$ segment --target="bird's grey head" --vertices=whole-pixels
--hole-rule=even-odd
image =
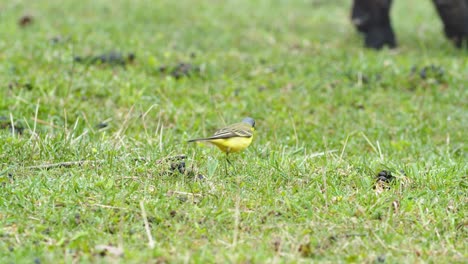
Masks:
[[[250,117],[247,117],[243,119],[242,122],[245,123],[246,123],[252,126],[253,127],[255,127],[255,123],[254,119]]]

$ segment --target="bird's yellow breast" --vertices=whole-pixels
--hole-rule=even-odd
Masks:
[[[223,139],[217,139],[209,140],[210,143],[216,146],[222,151],[228,153],[238,152],[243,150],[248,147],[251,143],[253,139],[253,136],[249,137],[235,137]]]

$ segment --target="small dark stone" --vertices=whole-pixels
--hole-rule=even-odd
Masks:
[[[389,183],[394,180],[394,177],[393,177],[391,172],[386,170],[382,170],[382,171],[378,173],[377,177],[377,181],[381,181],[384,182]]]
[[[181,62],[176,65],[171,67],[167,66],[163,66],[159,67],[159,72],[164,73],[169,72],[169,76],[170,75],[176,79],[179,79],[183,77],[189,77],[193,75],[194,73],[198,73],[200,72],[200,68],[189,63]]]
[[[161,66],[158,68],[159,72],[163,73],[166,72],[167,68],[166,66]]]
[[[74,217],[75,221],[75,224],[78,225],[81,223],[81,217],[79,213],[76,213]]]
[[[201,174],[197,174],[196,179],[199,180],[204,180],[207,178],[205,176]]]
[[[184,76],[189,76],[191,71],[192,71],[192,65],[187,63],[180,63],[172,70],[171,75],[177,79],[178,79]]]
[[[26,88],[28,90],[32,90],[33,89],[33,85],[30,83],[26,83],[25,85],[24,83],[24,88]]]
[[[379,263],[385,263],[386,259],[385,255],[381,255],[377,257],[376,262]]]
[[[392,174],[391,173],[391,172],[384,170],[380,172],[379,171],[378,176],[385,176],[385,177]]]
[[[386,190],[390,189],[390,183],[392,183],[395,179],[395,178],[390,171],[385,170],[381,170],[376,177],[376,181],[374,187],[373,185],[373,189],[382,190]],[[381,221],[381,216],[379,215],[378,215],[374,218]]]
[[[23,15],[19,20],[18,22],[19,26],[24,27],[31,25],[33,23],[34,19],[31,15]]]
[[[443,68],[439,66],[434,65],[431,65],[423,67],[419,73],[419,75],[421,78],[422,79],[433,78],[437,80],[439,80],[443,77],[445,72]]]
[[[181,162],[181,164],[180,162],[177,168],[180,173],[184,173],[185,172],[185,168],[186,166],[185,162]]]
[[[172,210],[170,213],[171,218],[172,217],[175,217],[177,213],[175,210]]]
[[[125,66],[126,64],[131,63],[134,61],[136,57],[134,53],[130,53],[126,55],[119,52],[113,51],[109,52],[94,56],[89,56],[85,57],[79,56],[75,56],[74,59],[75,62],[90,64],[103,64],[116,65]]]
[[[419,74],[422,79],[426,79],[427,76],[426,73],[427,68],[425,66],[420,72],[420,74]]]
[[[136,55],[133,53],[129,53],[127,57],[127,59],[130,63],[134,61],[136,59]]]
[[[124,56],[120,53],[112,51],[111,52],[103,54],[93,57],[91,61],[95,63],[101,63],[120,64],[125,64],[126,62]]]
[[[101,122],[97,124],[96,127],[96,128],[101,129],[108,127],[108,123],[102,122]]]
[[[171,171],[174,172],[176,170],[181,173],[183,174],[185,171],[185,167],[186,165],[184,161],[179,161],[181,162],[177,162],[171,163]]]

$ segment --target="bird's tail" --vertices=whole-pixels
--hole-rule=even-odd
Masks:
[[[197,142],[208,141],[211,139],[209,138],[196,138],[198,139],[193,139],[186,141],[190,143],[191,142]]]

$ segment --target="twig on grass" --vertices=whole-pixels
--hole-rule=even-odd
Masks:
[[[61,167],[68,168],[75,166],[81,166],[89,164],[93,165],[105,163],[105,160],[82,160],[80,161],[68,161],[55,163],[45,164],[30,166],[24,167],[27,169],[48,169],[57,168]],[[156,161],[157,164],[160,164],[166,161],[182,160],[186,158],[186,155],[182,154],[174,156],[172,156],[163,158]],[[143,161],[147,162],[150,161],[144,158],[135,158],[134,161]]]
[[[68,168],[74,166],[80,166],[88,164],[99,164],[105,162],[102,160],[83,160],[81,161],[71,161],[55,163],[48,164],[44,164],[32,166],[24,167],[27,169],[49,169],[61,167]]]
[[[168,191],[167,194],[167,196],[176,196],[174,195],[181,196],[196,198],[195,197],[201,198],[203,195],[199,193],[193,193],[178,191]]]
[[[340,158],[339,156],[339,161],[341,162],[345,151],[348,143],[348,141],[350,137],[350,135],[347,135],[346,139],[343,145],[343,147],[341,151]]]
[[[120,207],[113,206],[109,205],[99,204],[87,204],[94,207],[98,207],[108,209],[115,209],[124,211],[128,210],[128,208]]]
[[[145,228],[148,238],[148,244],[150,249],[152,249],[155,247],[155,243],[153,238],[151,234],[151,232],[147,218],[146,212],[145,210],[143,201],[140,201],[140,205],[142,213],[143,220],[144,222]]]
[[[34,123],[33,127],[33,131],[31,135],[31,139],[35,134],[36,136],[37,120],[38,114],[40,102],[40,98],[39,100],[38,98],[35,110]]]
[[[63,128],[58,126],[43,120],[39,119],[36,116],[33,121],[36,123],[52,127],[57,129],[61,129]]]
[[[14,137],[15,139],[15,124],[13,119],[13,115],[10,113],[11,129],[13,139]]]
[[[121,135],[125,132],[128,127],[129,124],[128,123],[131,117],[132,112],[133,114],[134,105],[132,105],[127,113],[123,122],[120,128],[114,136],[114,139],[122,141],[121,140]],[[122,144],[124,145],[123,141]]]
[[[239,230],[240,220],[240,196],[239,193],[236,197],[235,209],[234,218],[234,225],[233,236],[233,240],[232,245],[235,249],[238,243]]]

